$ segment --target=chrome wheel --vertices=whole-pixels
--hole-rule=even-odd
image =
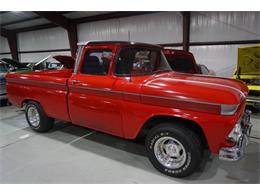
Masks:
[[[40,118],[39,113],[36,107],[34,106],[30,106],[27,111],[27,114],[29,122],[30,122],[31,126],[36,127],[38,127],[40,123]]]
[[[187,156],[184,146],[177,140],[172,137],[167,137],[162,137],[157,140],[154,145],[154,153],[158,161],[164,166],[171,169],[177,169],[183,166],[185,163]]]

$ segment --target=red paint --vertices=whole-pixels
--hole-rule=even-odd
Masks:
[[[140,47],[161,49],[160,47],[151,45],[141,44],[137,44],[133,45],[124,43],[116,44],[108,44],[88,45],[84,47],[83,56],[89,48],[95,49],[104,48],[108,48],[112,50],[113,54],[108,75],[102,76],[81,74],[80,71],[83,59],[82,57],[77,73],[72,74],[72,70],[64,70],[44,71],[29,73],[7,74],[7,84],[8,98],[14,105],[21,106],[25,100],[33,100],[39,102],[43,107],[48,116],[58,119],[71,122],[78,125],[91,128],[128,139],[134,139],[137,135],[147,120],[154,116],[172,116],[195,121],[203,130],[208,142],[210,150],[215,153],[218,153],[220,147],[228,145],[226,138],[243,113],[245,108],[245,97],[243,97],[243,93],[247,95],[248,89],[243,83],[235,80],[200,75],[185,74],[172,72],[150,75],[126,77],[114,75],[114,69],[117,53],[123,47]],[[240,106],[235,114],[230,116],[225,116],[220,114],[220,104],[240,104]],[[72,82],[75,80],[81,81],[79,83]]]

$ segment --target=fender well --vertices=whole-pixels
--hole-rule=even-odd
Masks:
[[[39,104],[41,103],[36,100],[32,99],[24,99],[21,104],[20,106],[23,108],[25,105],[26,104],[28,104],[26,103],[30,101],[37,102]]]
[[[169,116],[159,115],[158,116],[154,116],[150,118],[145,122],[137,136],[137,139],[144,138],[151,129],[153,127],[161,123],[167,123],[165,122],[175,123],[187,126],[200,137],[201,140],[203,145],[207,147],[208,145],[206,137],[200,125],[194,121],[178,117],[173,116]]]

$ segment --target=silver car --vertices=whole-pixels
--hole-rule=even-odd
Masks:
[[[7,65],[4,63],[0,63],[0,100],[8,99],[7,98],[6,85],[6,81],[5,77],[9,70]]]

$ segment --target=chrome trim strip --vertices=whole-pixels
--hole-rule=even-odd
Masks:
[[[200,104],[205,104],[210,105],[219,106],[222,104],[213,103],[209,102],[205,102],[201,101],[191,100],[189,98],[189,100],[177,98],[169,97],[165,97],[150,95],[141,94],[141,96],[156,98],[161,99],[172,100],[186,102],[190,102]]]
[[[57,85],[60,86],[66,86],[66,84],[51,82],[53,81],[43,81],[33,80],[29,80],[18,78],[20,79],[14,78],[7,78],[8,83],[9,81],[18,83],[25,82],[23,83],[36,84],[34,83],[43,84]]]
[[[78,88],[82,89],[98,91],[102,92],[106,92],[115,93],[120,94],[118,93],[129,95],[133,95],[143,97],[141,96],[155,98],[160,99],[171,100],[187,102],[195,103],[200,104],[204,104],[217,106],[221,106],[221,104],[214,103],[208,102],[199,101],[193,100],[186,100],[178,98],[166,97],[157,96],[151,95],[140,94],[128,92],[120,91],[105,89],[100,89],[88,87],[82,86],[68,86],[74,88]]]
[[[220,84],[205,82],[200,81],[188,80],[178,79],[174,78],[170,78],[171,80],[187,83],[195,83],[204,84],[217,86],[222,87],[226,88],[225,87],[236,91],[245,98],[246,97],[244,93],[241,91],[233,87],[228,86]],[[152,79],[151,82],[153,81]]]
[[[247,102],[260,103],[260,100],[252,99],[246,99]]]

